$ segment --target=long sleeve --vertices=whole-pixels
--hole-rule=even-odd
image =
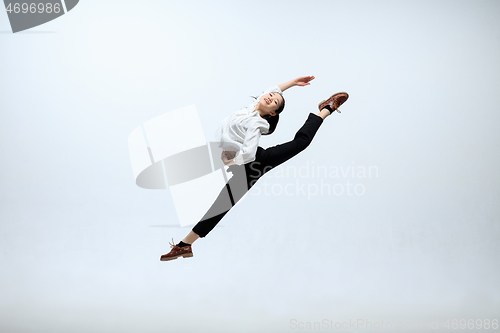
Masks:
[[[234,159],[234,163],[240,165],[254,161],[256,157],[257,148],[258,146],[259,140],[261,136],[261,126],[257,125],[252,127],[247,130],[243,144],[240,150]]]

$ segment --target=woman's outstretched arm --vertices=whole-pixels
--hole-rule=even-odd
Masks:
[[[279,85],[278,86],[282,92],[289,88],[295,86],[303,86],[310,85],[310,83],[308,83],[316,77],[313,76],[303,76],[305,77],[300,77],[298,78]]]

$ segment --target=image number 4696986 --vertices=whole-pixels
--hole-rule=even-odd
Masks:
[[[4,0],[5,8],[8,15],[13,33],[29,29],[55,19],[63,15],[71,10],[78,4],[79,0],[63,0],[41,1],[21,1],[21,2],[9,0]]]

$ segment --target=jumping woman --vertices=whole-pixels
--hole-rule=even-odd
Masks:
[[[221,156],[222,162],[228,167],[227,171],[233,174],[213,204],[204,216],[183,240],[177,244],[172,241],[170,253],[161,256],[160,261],[167,261],[181,257],[193,257],[191,245],[200,237],[205,237],[225,215],[265,173],[288,160],[302,151],[310,144],[314,136],[326,117],[336,111],[340,113],[338,109],[348,98],[348,94],[344,92],[338,93],[319,103],[318,107],[320,112],[316,114],[310,113],[306,121],[296,134],[294,140],[265,149],[258,147],[260,136],[271,134],[276,128],[279,118],[279,114],[284,110],[285,102],[282,92],[294,86],[308,86],[315,76],[304,76],[271,88],[255,99],[251,105],[231,115],[223,120],[216,133],[216,139],[223,150]]]

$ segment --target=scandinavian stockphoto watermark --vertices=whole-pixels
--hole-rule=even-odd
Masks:
[[[281,195],[290,196],[305,196],[309,201],[312,197],[321,196],[363,196],[366,192],[366,183],[369,179],[378,178],[379,174],[379,170],[378,166],[370,165],[356,165],[353,160],[350,165],[319,165],[312,161],[307,161],[305,165],[285,165],[276,167],[274,171],[266,174],[266,177],[262,178],[251,193],[253,195],[277,196]]]
[[[415,321],[372,320],[356,318],[358,319],[339,320],[325,319],[318,321],[303,321],[292,318],[289,322],[289,328],[294,331],[311,330],[374,330],[378,331],[397,330],[407,330],[418,331],[443,329],[448,330],[497,330],[499,327],[498,319],[478,318],[469,318],[437,319],[431,322]]]
[[[13,33],[29,29],[51,21],[65,14],[74,8],[78,4],[79,0],[72,0],[32,1],[24,1],[4,0],[5,9],[7,13]]]

